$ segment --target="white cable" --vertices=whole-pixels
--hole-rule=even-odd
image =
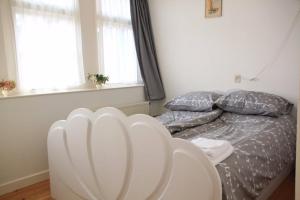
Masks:
[[[272,56],[271,62],[265,65],[254,77],[250,78],[242,77],[243,80],[253,81],[257,81],[260,76],[261,75],[268,69],[274,65],[282,53],[290,38],[297,24],[298,19],[300,15],[300,9],[299,9],[291,24],[290,28],[289,28],[287,33],[285,37],[279,47],[277,53],[276,52],[273,58]]]

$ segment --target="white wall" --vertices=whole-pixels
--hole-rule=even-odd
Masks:
[[[297,103],[300,59],[300,19],[286,47],[272,68],[266,71],[257,82],[244,81],[240,84],[234,83],[234,74],[241,74],[247,77],[254,76],[266,64],[270,62],[284,39],[293,19],[300,8],[300,1],[294,0],[223,0],[223,18],[204,19],[204,0],[149,0],[155,39],[162,76],[168,99],[176,95],[195,90],[224,90],[238,88],[265,91],[281,95]]]
[[[124,106],[144,102],[144,93],[142,85],[137,87],[115,89],[109,89],[83,92],[60,94],[51,94],[38,96],[11,98],[0,98],[0,188],[0,195],[6,191],[20,187],[25,184],[29,184],[40,179],[47,178],[47,171],[43,171],[48,169],[46,140],[47,138],[48,130],[53,122],[61,119],[65,119],[70,112],[75,108],[84,107],[95,110],[104,106]],[[129,109],[124,108],[129,112]],[[138,108],[136,111],[139,112]]]

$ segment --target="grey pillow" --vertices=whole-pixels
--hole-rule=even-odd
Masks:
[[[197,126],[199,126],[210,122],[213,121],[222,114],[222,110],[220,109],[216,109],[210,112],[201,112],[181,111],[169,111],[155,118],[157,119],[172,133],[173,133]]]
[[[202,91],[198,92],[191,92],[181,96],[176,97],[170,101],[165,105],[166,108],[173,111],[195,111],[199,112],[206,111],[204,112],[212,111],[215,104],[215,102],[221,95],[214,92],[207,92]]]
[[[248,91],[241,90],[232,92],[227,95],[220,97],[216,102],[217,106],[226,111],[241,114],[266,115],[269,116],[278,116],[288,114],[291,112],[293,105],[287,100],[279,96],[262,92]]]

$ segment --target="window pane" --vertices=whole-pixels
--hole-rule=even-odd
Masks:
[[[130,4],[129,0],[98,0],[98,8],[100,21],[98,29],[99,31],[99,38],[102,38],[99,42],[100,49],[102,49],[103,55],[99,56],[103,59],[104,69],[104,73],[110,77],[110,83],[136,83],[141,82],[134,41],[132,27],[131,23],[130,8]]]
[[[138,77],[138,67],[135,49],[133,35],[132,30],[130,26],[122,25],[118,25],[111,23],[105,23],[103,27],[103,35],[104,41],[103,39],[104,57],[104,73],[110,77],[110,83],[135,83],[139,82]]]
[[[101,0],[101,8],[102,16],[108,17],[131,21],[130,10],[130,5],[129,0]]]
[[[75,6],[74,6],[76,2],[73,0],[12,0],[12,4],[18,7],[30,7],[39,9],[46,8],[61,9],[70,11],[74,10]]]
[[[31,89],[42,89],[65,88],[81,84],[83,80],[81,55],[77,44],[78,42],[78,37],[75,16],[71,15],[64,15],[61,13],[52,13],[29,9],[15,5],[13,8],[15,29],[16,42],[18,66],[18,74],[21,88],[26,90]],[[34,0],[23,0],[23,2],[34,2],[47,3],[51,5],[52,0],[44,0],[40,1]],[[63,6],[63,3],[59,4],[58,1],[53,1],[53,6]],[[67,6],[70,0],[63,0]],[[72,0],[73,4],[74,7],[74,0]]]

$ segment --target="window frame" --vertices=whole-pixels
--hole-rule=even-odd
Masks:
[[[93,86],[86,80],[86,75],[89,73],[104,73],[103,48],[103,37],[100,38],[98,32],[98,27],[102,27],[105,20],[102,16],[98,14],[97,9],[97,0],[92,0],[88,1],[84,0],[77,0],[78,5],[79,19],[79,24],[81,36],[81,40],[79,48],[81,49],[82,55],[83,73],[85,77],[85,83],[79,86],[71,87],[70,90],[73,90],[77,88],[85,88],[89,89]],[[0,62],[0,72],[4,75],[0,74],[0,79],[7,79],[16,80],[18,89],[19,87],[19,81],[17,69],[17,65],[16,46],[13,19],[13,15],[11,7],[9,0],[0,0],[0,33],[2,29],[2,33],[0,35],[0,49],[4,49],[0,54],[0,59],[4,62]],[[135,85],[141,85],[142,83],[140,76],[138,73],[139,81]],[[22,91],[17,89],[15,93],[21,93],[25,91]],[[124,20],[126,23],[131,25],[131,21]],[[49,90],[49,94],[53,92],[53,90]],[[130,86],[135,84],[129,83]],[[45,89],[41,92],[45,93]],[[126,85],[125,83],[120,85]],[[139,72],[139,67],[137,67]],[[38,91],[34,91],[35,93]]]

